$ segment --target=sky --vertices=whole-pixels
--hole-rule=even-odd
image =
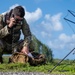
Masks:
[[[63,58],[75,47],[75,32],[74,34],[75,30],[75,24],[74,24],[70,22],[65,20],[64,18],[70,19],[70,20],[74,21],[75,18],[74,17],[69,11],[68,13],[68,10],[75,11],[75,0],[2,0],[0,3],[0,14],[4,13],[8,11],[16,6],[20,5],[24,7],[25,11],[25,18],[30,27],[30,29],[33,35],[34,34],[42,43],[46,44],[50,49],[51,47],[51,49],[53,53],[53,57],[56,58],[62,59]],[[75,50],[74,52],[69,55],[66,59],[75,59],[74,56],[75,58],[75,54],[72,54],[75,53]],[[21,38],[23,38],[23,35],[21,35]],[[74,12],[71,13],[75,14]]]

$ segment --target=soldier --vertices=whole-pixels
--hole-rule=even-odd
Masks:
[[[29,28],[29,26],[24,17],[25,13],[25,11],[23,7],[21,6],[17,6],[13,9],[12,9],[4,15],[0,15],[0,63],[3,63],[2,56],[4,51],[8,52],[12,52],[13,49],[17,51],[19,50],[16,48],[19,48],[14,46],[17,45],[19,41],[21,33],[21,29],[24,35],[24,39],[21,50],[18,51],[22,52],[30,57],[34,58],[33,57],[33,56],[29,51],[29,45],[31,41],[31,36],[32,38],[31,32]]]

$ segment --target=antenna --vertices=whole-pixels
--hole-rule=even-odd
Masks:
[[[66,18],[63,18],[66,20],[70,22],[75,24],[75,22],[73,22],[73,21]],[[74,12],[70,10],[67,11],[75,17],[75,15],[71,12]]]
[[[49,69],[50,74],[57,66],[59,66],[62,61],[75,50],[75,48],[73,48],[64,58],[60,61],[50,70]],[[75,22],[66,18],[64,18],[65,20],[75,24]],[[75,15],[71,12],[74,12],[69,10],[67,11],[75,17]]]

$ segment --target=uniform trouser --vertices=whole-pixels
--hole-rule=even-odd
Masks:
[[[8,44],[8,43],[2,40],[0,40],[0,55],[1,57],[3,53],[7,54],[11,54],[13,52],[15,51],[13,50],[20,51],[23,46],[23,42],[25,41],[21,40],[17,42],[12,44]]]
[[[16,43],[11,44],[13,45],[6,43],[8,42],[6,42],[2,40],[0,40],[0,61],[4,62],[2,61],[2,57],[3,53],[10,54],[14,53],[15,52],[20,52],[23,47],[24,41],[25,40],[21,40]],[[29,44],[29,48],[30,52],[33,51],[34,51],[33,43],[32,42]]]
[[[22,46],[23,48],[23,40],[16,42],[18,43],[9,44],[3,40],[0,40],[0,63],[2,63],[3,62],[2,57],[3,54],[11,54],[16,51],[19,51],[20,53]]]
[[[0,63],[3,63],[2,57],[3,53],[4,46],[2,40],[0,40]]]

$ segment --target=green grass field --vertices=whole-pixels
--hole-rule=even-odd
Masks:
[[[15,72],[21,72],[19,71],[23,72],[21,71],[25,72],[23,71],[30,72],[38,72],[51,73],[49,72],[60,60],[55,59],[53,63],[48,63],[44,65],[32,66],[31,66],[27,63],[28,64],[23,64],[19,63],[13,64],[15,63],[8,64],[8,56],[4,56],[3,59],[4,63],[2,64],[0,64],[0,71],[3,72],[10,72],[8,71]],[[75,62],[72,63],[72,60],[66,60],[64,61],[57,67],[53,70],[51,74],[58,74],[71,75],[75,75]]]

